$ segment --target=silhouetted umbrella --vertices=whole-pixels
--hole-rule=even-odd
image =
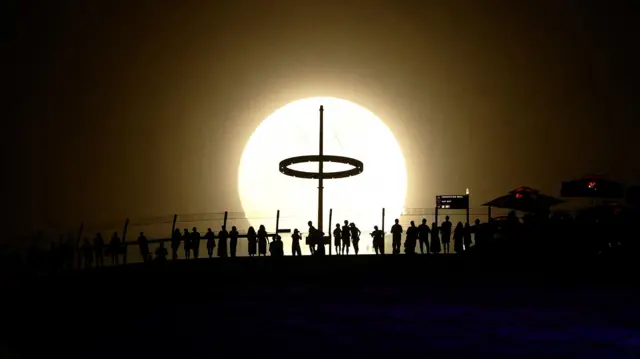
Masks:
[[[553,206],[563,202],[562,200],[549,196],[541,194],[536,190],[528,187],[521,187],[511,191],[506,195],[497,198],[482,205],[485,206],[510,209],[526,212],[534,212],[545,211]]]
[[[562,197],[576,197],[599,198],[612,198],[619,199],[624,198],[625,192],[625,188],[624,184],[604,178],[598,175],[587,175],[582,178],[565,182],[562,183],[561,194]]]

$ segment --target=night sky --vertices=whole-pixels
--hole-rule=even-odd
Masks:
[[[636,2],[609,1],[610,7],[591,7],[583,1],[446,1],[307,0],[275,1],[25,1],[3,4],[5,79],[9,94],[3,124],[6,177],[4,209],[12,232],[23,226],[76,226],[82,220],[103,221],[140,216],[241,210],[237,189],[237,170],[244,145],[261,120],[283,105],[304,97],[333,96],[356,102],[377,114],[391,128],[403,151],[408,168],[408,194],[405,207],[432,207],[435,194],[458,194],[471,187],[475,206],[524,184],[558,196],[560,182],[597,172],[627,183],[640,183],[638,139],[639,84],[637,47],[640,22]]]

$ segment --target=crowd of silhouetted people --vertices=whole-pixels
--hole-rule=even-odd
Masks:
[[[525,251],[529,253],[598,254],[613,252],[621,249],[636,250],[638,246],[636,226],[637,212],[581,213],[576,216],[560,213],[540,215],[526,215],[519,219],[514,211],[507,216],[495,218],[483,224],[478,218],[473,224],[458,222],[454,225],[448,216],[439,224],[422,219],[418,226],[413,221],[404,229],[397,218],[390,230],[392,255],[404,254],[409,255],[422,254],[441,254],[475,252],[493,253]],[[23,259],[27,266],[39,272],[58,272],[81,268],[100,268],[106,264],[114,265],[127,264],[127,245],[137,245],[142,261],[146,263],[160,263],[181,258],[200,259],[201,242],[205,244],[208,258],[233,258],[238,256],[238,240],[247,240],[246,252],[239,255],[281,257],[285,255],[281,237],[275,233],[268,233],[264,225],[260,225],[257,231],[251,226],[245,234],[240,234],[234,225],[229,232],[224,225],[216,234],[209,227],[203,236],[196,227],[190,229],[175,229],[170,239],[150,241],[159,244],[154,251],[150,251],[150,242],[142,231],[134,243],[124,243],[115,231],[107,243],[100,233],[96,233],[92,240],[61,236],[58,241],[52,241],[46,250],[40,247],[44,237],[41,232],[37,234]],[[326,236],[309,221],[305,241],[312,256],[325,255],[326,247],[333,245],[337,256],[359,254],[362,231],[352,222],[345,220],[343,224],[337,223],[330,236]],[[384,255],[386,234],[375,225],[371,235],[371,245],[376,255]],[[301,256],[302,233],[295,228],[291,235],[291,256]],[[5,266],[13,260],[3,249],[1,260]]]

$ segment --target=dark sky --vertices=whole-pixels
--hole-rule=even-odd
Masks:
[[[554,195],[559,194],[559,182],[596,171],[625,182],[640,182],[637,139],[639,103],[637,56],[639,17],[635,2],[608,1],[609,7],[592,7],[584,1],[384,1],[369,0],[311,1],[93,1],[6,2],[4,28],[5,84],[11,85],[4,127],[9,182],[5,204],[11,228],[26,225],[76,225],[81,220],[103,221],[133,216],[212,212],[241,209],[236,188],[238,163],[246,141],[259,122],[272,111],[293,100],[313,96],[335,96],[357,102],[380,116],[394,132],[407,159],[409,190],[406,207],[431,207],[434,194],[452,194],[472,188],[476,205],[520,185],[528,185]]]

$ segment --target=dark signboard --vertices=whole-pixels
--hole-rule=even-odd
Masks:
[[[467,209],[469,205],[469,195],[437,195],[436,198],[436,208],[441,209]]]

